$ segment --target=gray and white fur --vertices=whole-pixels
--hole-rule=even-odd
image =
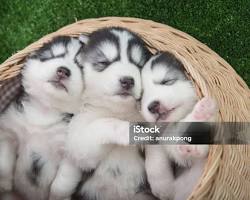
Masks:
[[[91,175],[81,186],[74,199],[90,200],[92,199],[101,200],[155,199],[151,195],[146,193],[142,186],[146,183],[146,178],[144,161],[140,154],[139,149],[135,146],[128,146],[129,142],[129,122],[143,120],[137,109],[137,101],[140,99],[142,90],[141,85],[141,76],[140,72],[150,55],[143,41],[135,34],[125,29],[112,27],[98,30],[90,35],[87,44],[83,50],[82,63],[84,66],[85,84],[86,88],[82,98],[82,104],[81,113],[74,117],[70,123],[67,147],[68,155],[69,160],[81,169],[84,173],[91,172]],[[55,187],[54,191],[60,191],[66,184],[62,175],[59,182],[61,186]],[[61,170],[63,174],[68,174],[69,168],[65,167],[65,171]]]
[[[172,54],[167,52],[161,52],[151,57],[142,70],[142,83],[144,90],[142,98],[142,114],[147,122],[176,122],[180,121],[187,122],[203,122],[210,121],[217,114],[216,104],[211,98],[205,97],[199,101],[196,95],[195,90],[191,83],[185,75],[184,71],[184,67],[180,61]],[[146,155],[146,161],[145,161],[147,176],[150,186],[154,195],[163,200],[168,199],[185,200],[191,192],[202,172],[205,161],[208,151],[208,145],[190,145],[149,145],[145,147]],[[171,162],[177,163],[177,165],[185,168],[184,172],[176,178],[174,175]]]
[[[48,198],[50,185],[55,177],[57,170],[59,164],[64,155],[64,148],[66,133],[66,129],[72,116],[79,108],[81,95],[84,88],[83,79],[82,66],[75,60],[77,55],[82,46],[81,42],[77,39],[66,37],[58,37],[48,43],[28,57],[22,70],[22,83],[23,91],[21,96],[14,102],[7,109],[0,117],[0,191],[6,191],[15,190],[28,200],[45,200]]]

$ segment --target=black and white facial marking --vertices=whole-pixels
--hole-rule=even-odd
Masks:
[[[163,53],[158,53],[158,57],[156,54],[156,58],[152,60],[151,65],[151,70],[154,71],[154,68],[158,68],[158,70],[162,68],[164,68],[162,70],[163,72],[162,77],[155,77],[155,84],[166,85],[171,85],[175,83],[175,81],[179,80],[183,80],[183,81],[187,80],[187,78],[184,73],[184,67],[183,65],[174,55],[167,52]]]
[[[93,66],[97,71],[101,71],[105,70],[108,66],[117,61],[124,62],[130,62],[137,66],[137,67],[142,68],[145,63],[149,58],[151,54],[146,47],[145,42],[134,33],[126,29],[122,28],[114,27],[106,28],[98,30],[90,35],[88,44],[85,49],[86,58],[90,62],[94,64]]]
[[[184,117],[189,112],[190,112],[194,105],[197,100],[197,97],[194,89],[191,83],[185,75],[184,71],[184,67],[182,63],[173,55],[168,52],[162,52],[153,56],[146,64],[142,71],[142,80],[144,91],[142,99],[142,113],[146,120],[154,122],[157,121],[178,121]]]
[[[52,41],[47,43],[42,47],[33,53],[29,56],[29,59],[37,59],[43,62],[53,59],[58,58],[62,58],[66,56],[71,53],[75,54],[75,58],[79,52],[80,49],[85,45],[82,43],[83,46],[80,46],[80,48],[77,47],[76,48],[78,49],[74,49],[74,46],[73,48],[72,43],[74,40],[77,41],[76,39],[66,36],[59,36],[55,38]],[[80,66],[79,64],[78,67],[82,68],[81,64]],[[81,43],[81,41],[78,42]]]
[[[83,45],[78,39],[71,38],[66,36],[64,37],[58,37],[46,44],[40,49],[36,51],[31,55],[28,58],[26,62],[22,71],[23,80],[22,84],[26,93],[34,98],[39,99],[43,103],[48,106],[59,106],[60,108],[69,112],[72,112],[71,105],[69,105],[69,102],[77,102],[84,88],[83,80],[82,65],[79,64],[77,57]]]
[[[102,91],[100,95],[125,97],[132,96],[137,99],[140,98],[141,92],[141,83],[140,70],[151,55],[142,39],[140,39],[137,35],[126,29],[122,28],[111,27],[98,30],[89,35],[89,40],[83,51],[82,59],[86,76],[85,83],[86,81],[86,88],[90,89],[92,94]]]
[[[67,47],[71,39],[70,37],[68,37],[60,36],[56,38],[51,42],[47,43],[42,47],[38,50],[32,54],[31,54],[29,58],[32,59],[37,59],[43,62],[47,61],[51,59],[64,57],[66,55],[67,51]]]
[[[38,154],[34,152],[31,154],[32,162],[30,168],[26,173],[28,179],[32,185],[37,186],[39,185],[39,179],[41,175],[42,169],[45,163],[44,162],[42,159],[42,157]]]

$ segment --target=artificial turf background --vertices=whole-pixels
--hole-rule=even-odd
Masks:
[[[2,62],[17,51],[22,49],[29,44],[35,41],[44,35],[54,31],[61,27],[81,19],[109,16],[127,16],[148,19],[167,24],[190,34],[207,45],[228,61],[250,86],[250,0],[179,0],[109,0],[105,1],[97,0],[26,0],[0,0],[0,64]]]

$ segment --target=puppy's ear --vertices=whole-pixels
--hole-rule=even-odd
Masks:
[[[82,34],[81,35],[80,34],[78,38],[81,43],[85,45],[87,44],[89,40],[89,36],[85,34],[86,35]]]

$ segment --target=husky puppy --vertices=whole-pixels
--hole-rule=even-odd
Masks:
[[[0,116],[0,161],[0,188],[6,191],[12,189],[13,173],[15,164],[16,154],[18,155],[16,166],[14,182],[14,188],[28,200],[44,200],[48,198],[49,187],[56,173],[60,161],[63,156],[66,131],[69,121],[74,113],[79,109],[81,95],[84,88],[83,79],[82,67],[75,58],[82,46],[79,40],[68,37],[59,37],[48,43],[28,57],[22,71],[22,79],[23,93],[16,102],[12,103],[8,109]]]
[[[104,200],[152,199],[150,195],[144,194],[142,186],[146,183],[146,176],[145,172],[144,161],[139,152],[139,149],[135,146],[124,146],[129,144],[129,121],[141,121],[142,118],[137,109],[137,101],[141,96],[141,79],[140,70],[150,56],[150,52],[146,48],[144,42],[135,34],[125,29],[121,28],[112,27],[98,30],[91,34],[82,54],[82,63],[84,66],[85,90],[82,99],[82,104],[81,113],[74,117],[70,123],[67,146],[68,155],[70,160],[85,172],[92,172],[92,174],[82,185],[77,195],[78,199],[91,200],[89,199]],[[59,183],[64,186],[69,184],[64,184],[61,176]],[[67,166],[62,173],[67,174]],[[54,189],[60,191],[59,187]]]
[[[210,121],[216,113],[216,103],[210,98],[204,98],[197,103],[198,98],[192,85],[185,75],[182,63],[172,54],[166,52],[164,53],[159,53],[154,56],[147,62],[142,71],[142,80],[144,91],[142,98],[142,113],[147,122],[176,122],[180,121],[195,122]],[[183,200],[187,198],[202,172],[202,171],[208,151],[208,145],[148,145],[146,148],[146,159],[145,163],[148,180],[152,190],[153,194],[161,199],[176,199]],[[175,179],[171,166],[172,161],[176,163],[180,166],[190,168],[183,171],[185,172]]]

